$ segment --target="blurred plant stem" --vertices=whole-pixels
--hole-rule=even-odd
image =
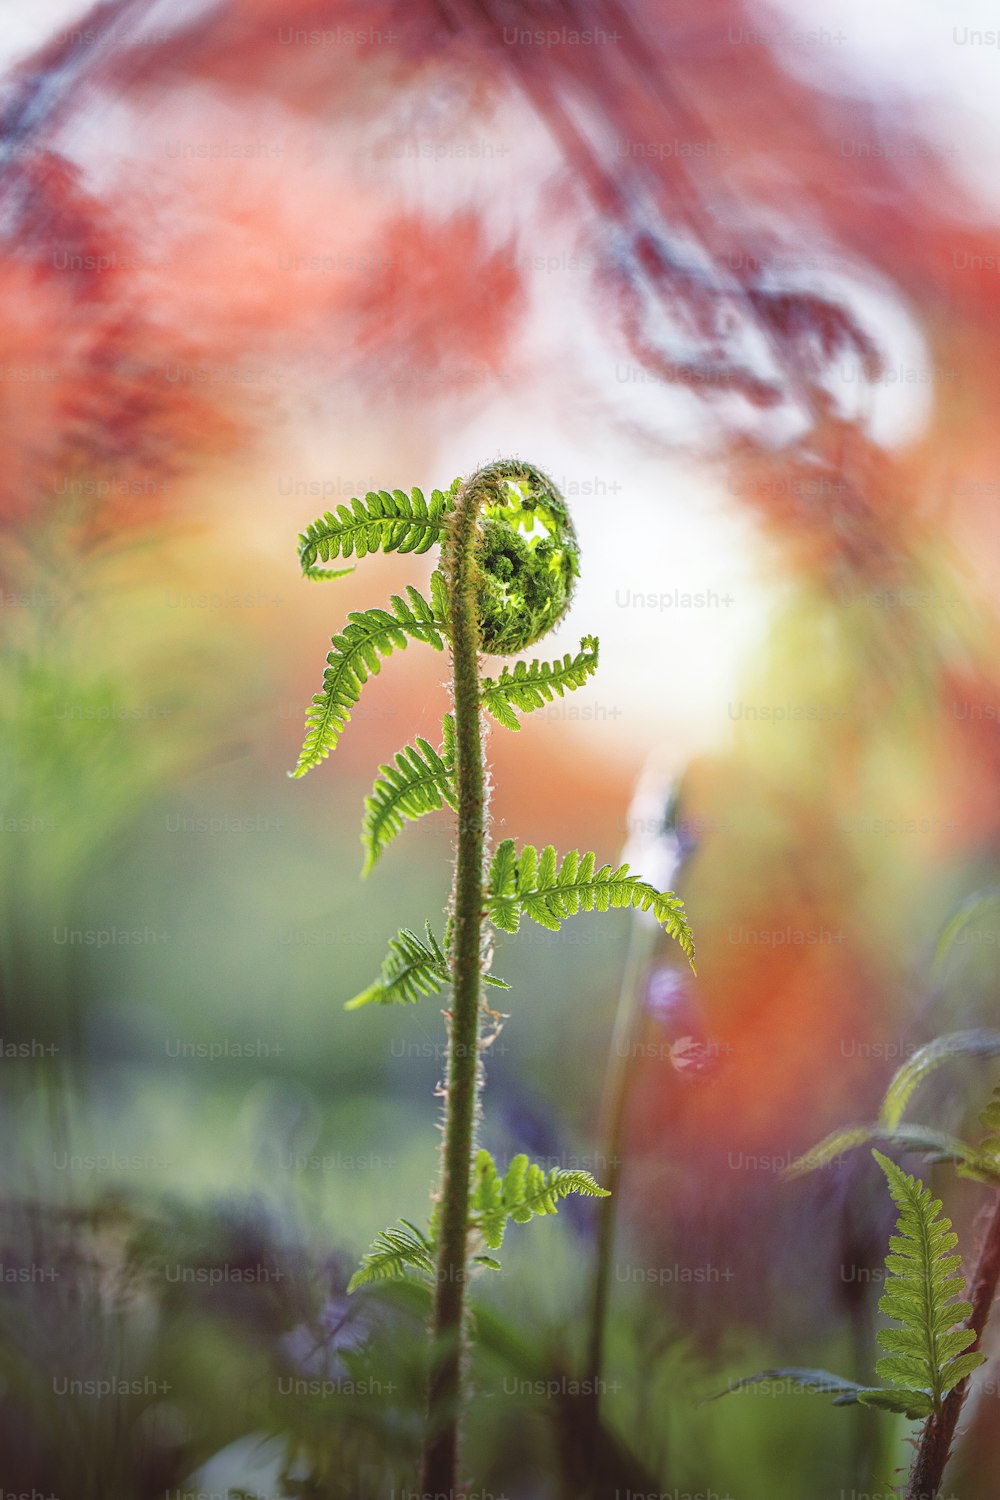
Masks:
[[[633,920],[619,994],[610,1055],[605,1077],[601,1119],[600,1139],[609,1196],[601,1201],[598,1210],[598,1234],[592,1286],[584,1387],[590,1403],[590,1438],[596,1444],[601,1425],[601,1391],[603,1376],[605,1339],[611,1271],[616,1236],[620,1186],[623,1173],[626,1118],[636,1039],[643,1020],[642,992],[644,980],[655,949],[658,929],[637,917]]]
[[[851,1454],[852,1469],[859,1492],[863,1491],[876,1471],[882,1456],[884,1425],[877,1410],[858,1403],[856,1407]],[[853,1376],[860,1384],[874,1384],[875,1376],[871,1354],[875,1339],[875,1329],[872,1301],[867,1296],[852,1305],[850,1317],[851,1344],[853,1355]]]
[[[638,1043],[647,1018],[646,995],[659,944],[658,928],[639,913],[633,918],[618,997],[610,1051],[604,1082],[599,1139],[610,1195],[599,1204],[597,1240],[593,1272],[583,1389],[589,1412],[590,1473],[594,1476],[588,1496],[598,1496],[597,1449],[604,1422],[601,1404],[605,1365],[605,1340],[625,1155],[628,1104],[633,1088],[636,1061],[643,1053]],[[664,888],[676,880],[693,846],[680,835],[681,784],[667,779],[654,754],[638,780],[629,813],[629,828],[636,830],[623,853],[627,860],[651,861]]]

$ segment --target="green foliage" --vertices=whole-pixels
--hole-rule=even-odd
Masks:
[[[980,1029],[945,1034],[917,1050],[893,1075],[885,1094],[877,1122],[843,1128],[830,1134],[787,1168],[784,1175],[795,1178],[824,1166],[848,1150],[873,1141],[900,1149],[924,1151],[929,1162],[952,1161],[960,1175],[996,1185],[1000,1182],[1000,1107],[995,1116],[980,1116],[986,1128],[999,1132],[992,1146],[989,1139],[977,1147],[947,1133],[918,1124],[902,1123],[902,1117],[913,1094],[927,1076],[952,1058],[965,1055],[988,1057],[1000,1054],[1000,1032]]]
[[[725,1390],[717,1393],[710,1399],[715,1400],[747,1387],[764,1383],[769,1384],[789,1385],[793,1387],[832,1395],[834,1405],[844,1405],[855,1404],[864,1387],[822,1369],[795,1367],[780,1367],[767,1369],[731,1382]]]
[[[380,608],[350,613],[343,633],[333,637],[321,692],[315,695],[306,716],[307,730],[299,761],[291,776],[300,778],[327,756],[335,747],[368,678],[379,673],[382,659],[397,649],[404,649],[410,639],[422,641],[441,651],[446,621],[439,573],[432,578],[432,605],[412,585],[407,587],[408,602],[398,595],[390,596],[391,612]]]
[[[610,1196],[587,1171],[552,1169],[547,1173],[541,1166],[529,1162],[525,1154],[515,1155],[502,1179],[489,1152],[481,1149],[476,1156],[470,1205],[470,1227],[479,1230],[489,1249],[500,1249],[508,1220],[526,1224],[534,1215],[556,1214],[559,1200],[572,1193],[593,1197]]]
[[[832,1133],[784,1169],[783,1175],[789,1178],[799,1177],[826,1166],[849,1150],[874,1141],[900,1149],[926,1152],[928,1160],[936,1162],[948,1161],[971,1166],[979,1161],[979,1152],[963,1141],[946,1133],[925,1126],[901,1124],[891,1130],[877,1123],[847,1127]]]
[[[414,488],[408,497],[403,490],[368,492],[364,501],[355,498],[347,505],[339,504],[335,514],[329,511],[308,526],[299,537],[299,556],[304,576],[317,582],[339,577],[352,570],[331,570],[319,568],[316,561],[356,555],[360,559],[372,552],[424,553],[443,537],[448,512],[453,508],[453,490],[447,495],[436,489],[428,502],[419,488]]]
[[[941,1215],[942,1206],[924,1185],[878,1151],[873,1151],[900,1211],[896,1234],[891,1239],[885,1266],[889,1274],[879,1308],[903,1326],[879,1331],[878,1341],[887,1354],[877,1362],[876,1372],[894,1388],[890,1393],[861,1392],[858,1400],[871,1405],[887,1405],[916,1419],[939,1412],[945,1395],[985,1360],[981,1353],[964,1353],[977,1340],[974,1329],[955,1326],[966,1322],[973,1310],[964,1298],[965,1282],[959,1271],[962,1257],[952,1253],[958,1241],[949,1220]]]
[[[1000,1085],[994,1089],[989,1101],[978,1117],[987,1133],[976,1148],[968,1147],[968,1153],[957,1166],[958,1174],[963,1177],[982,1182],[994,1188],[1000,1187]]]
[[[832,1396],[832,1405],[837,1406],[861,1404],[909,1416],[914,1419],[929,1416],[929,1403],[923,1392],[866,1387],[822,1369],[791,1367],[780,1367],[766,1370],[738,1379],[710,1399],[717,1399],[754,1385],[775,1384]]]
[[[581,687],[597,669],[599,656],[599,642],[595,636],[585,636],[581,641],[581,649],[575,656],[567,652],[561,661],[546,662],[516,663],[513,669],[505,667],[497,679],[485,678],[482,683],[482,702],[487,711],[504,726],[516,732],[522,726],[514,710],[530,712],[553,700],[554,696],[563,697],[566,691]]]
[[[979,1144],[979,1153],[981,1157],[994,1162],[1000,1162],[1000,1086],[994,1088],[991,1098],[979,1116],[980,1122],[988,1133]]]
[[[437,751],[422,736],[396,754],[394,765],[381,764],[371,795],[366,798],[362,839],[365,850],[364,876],[370,873],[383,850],[402,830],[407,820],[415,820],[424,814],[439,809],[445,804],[454,809],[456,805],[456,792],[454,780],[455,750],[455,729],[453,715],[447,714],[443,723],[443,745]]]
[[[527,648],[553,628],[569,607],[579,570],[579,547],[567,504],[537,470],[521,465],[519,477],[498,478],[490,485],[494,501],[484,506],[479,548],[477,599],[483,650],[493,655],[511,655]]]
[[[970,895],[962,902],[946,924],[936,945],[932,965],[933,976],[938,982],[942,977],[948,957],[963,931],[1000,902],[1000,887],[987,887]]]
[[[1000,1054],[1000,1033],[983,1028],[946,1034],[923,1046],[904,1062],[894,1075],[885,1094],[879,1118],[880,1125],[893,1129],[898,1125],[913,1093],[926,1077],[944,1063],[957,1056],[993,1057]]]
[[[876,1372],[889,1386],[876,1388],[864,1387],[823,1370],[792,1368],[766,1371],[732,1382],[723,1395],[766,1380],[786,1380],[803,1388],[834,1394],[835,1405],[858,1403],[923,1420],[940,1412],[945,1396],[986,1359],[980,1352],[966,1352],[977,1340],[976,1330],[965,1325],[973,1312],[970,1302],[964,1300],[965,1282],[959,1271],[962,1257],[953,1253],[958,1242],[949,1219],[942,1216],[942,1205],[920,1181],[910,1176],[879,1151],[872,1151],[884,1174],[900,1214],[885,1262],[888,1275],[878,1308],[901,1326],[883,1329],[876,1335],[885,1355],[876,1363]]]
[[[379,1233],[370,1249],[362,1259],[361,1265],[348,1284],[347,1291],[351,1293],[360,1287],[372,1283],[403,1278],[410,1269],[434,1274],[434,1243],[408,1220],[401,1219],[401,1229],[393,1226]]]
[[[596,856],[591,852],[581,855],[575,850],[568,852],[558,865],[556,849],[549,844],[539,854],[535,847],[527,844],[516,854],[514,840],[506,839],[497,847],[490,869],[487,904],[489,917],[498,928],[516,934],[523,913],[542,926],[558,932],[562,920],[583,910],[605,912],[612,908],[635,908],[651,911],[667,932],[677,940],[693,966],[693,939],[681,900],[670,892],[662,893],[629,872],[629,865],[596,867]]]
[[[390,951],[383,963],[379,978],[345,1005],[345,1009],[354,1010],[371,1003],[383,1004],[416,1003],[421,996],[437,993],[450,981],[450,968],[447,956],[427,923],[426,928],[426,942],[406,928],[390,941]],[[483,983],[503,989],[510,988],[506,982],[493,975],[483,975]]]
[[[379,1234],[347,1289],[420,1272],[438,1277],[431,1332],[435,1370],[427,1427],[449,1436],[425,1446],[423,1476],[434,1491],[453,1492],[464,1379],[459,1352],[465,1316],[462,1281],[469,1263],[498,1270],[494,1256],[470,1251],[500,1247],[507,1224],[554,1212],[565,1195],[609,1196],[588,1172],[543,1168],[519,1154],[501,1178],[488,1151],[474,1152],[482,1051],[492,1038],[483,1036],[483,1016],[499,1021],[483,1000],[482,985],[509,987],[484,971],[490,959],[483,918],[514,933],[523,913],[550,930],[580,911],[632,908],[651,912],[693,962],[693,940],[681,901],[629,873],[629,865],[597,867],[594,853],[570,852],[558,865],[555,849],[501,843],[494,856],[487,893],[481,887],[485,842],[481,708],[515,731],[520,717],[585,684],[598,665],[598,641],[585,635],[579,653],[549,662],[518,663],[483,681],[478,673],[481,654],[515,655],[555,626],[569,607],[579,570],[579,548],[567,505],[544,473],[519,460],[501,460],[454,484],[448,495],[378,491],[324,514],[298,537],[302,573],[311,580],[337,578],[345,572],[319,565],[380,551],[422,553],[442,542],[442,566],[431,575],[430,603],[412,586],[388,608],[352,612],[341,634],[333,637],[321,689],[307,709],[305,742],[293,775],[300,778],[334,750],[369,677],[380,672],[382,660],[414,639],[451,652],[456,717],[446,716],[439,750],[420,736],[381,766],[364,811],[365,875],[408,821],[445,806],[466,809],[459,823],[451,919],[443,947],[427,924],[425,938],[405,928],[392,939],[378,978],[347,1005],[411,1004],[451,983],[443,1195],[425,1234],[406,1219]],[[453,1211],[469,1192],[469,1213]]]
[[[557,1213],[558,1201],[572,1193],[593,1197],[610,1196],[587,1171],[554,1169],[547,1172],[522,1154],[514,1157],[502,1179],[488,1150],[479,1150],[475,1161],[468,1221],[470,1231],[480,1235],[489,1249],[501,1248],[508,1220],[526,1224],[532,1217]],[[411,1269],[433,1274],[437,1237],[437,1211],[426,1235],[408,1220],[400,1220],[402,1228],[392,1227],[380,1233],[349,1283],[348,1292],[372,1282],[404,1278]],[[473,1263],[499,1271],[499,1261],[485,1253],[471,1256]]]
[[[427,923],[426,928],[426,943],[408,929],[403,929],[390,942],[390,950],[382,965],[379,979],[345,1004],[345,1009],[354,1010],[368,1004],[416,1003],[421,996],[437,993],[450,979],[447,957]]]

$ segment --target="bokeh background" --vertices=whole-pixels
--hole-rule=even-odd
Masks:
[[[997,34],[987,7],[608,0],[191,0],[110,0],[88,12],[50,1],[3,17],[0,423],[3,431],[2,900],[2,1459],[4,1488],[82,1500],[182,1495],[372,1497],[406,1493],[420,1436],[424,1306],[418,1289],[344,1297],[358,1254],[399,1214],[423,1222],[436,1172],[443,1024],[438,1005],[346,1015],[341,1003],[374,977],[391,933],[444,911],[452,840],[444,815],[409,829],[362,885],[359,812],[378,765],[418,732],[434,740],[447,702],[444,659],[413,646],[370,684],[335,757],[302,783],[287,779],[331,634],[354,610],[428,577],[431,559],[376,558],[324,588],[299,580],[295,536],[316,514],[376,487],[443,486],[493,457],[520,454],[548,471],[571,502],[584,553],[578,600],[545,653],[601,635],[602,668],[587,687],[489,740],[496,835],[620,856],[684,893],[699,947],[698,979],[638,919],[588,917],[498,943],[511,1017],[489,1056],[483,1138],[493,1151],[616,1174],[616,1232],[599,1422],[579,1391],[596,1248],[593,1204],[510,1234],[502,1273],[476,1282],[477,1352],[466,1460],[481,1493],[521,1500],[648,1493],[776,1500],[887,1493],[908,1460],[906,1422],[841,1410],[775,1382],[708,1403],[731,1378],[774,1364],[825,1365],[867,1379],[891,1206],[866,1151],[791,1184],[780,1169],[833,1126],[871,1116],[894,1066],[935,1033],[994,1021],[999,930],[988,905],[936,966],[936,938],[961,901],[995,883],[1000,829],[998,615],[1000,270]],[[992,1494],[1000,1406],[988,1365],[972,1395],[950,1482],[968,1500]],[[966,1063],[922,1097],[925,1119],[967,1127],[993,1085],[989,1064]],[[970,1247],[983,1190],[934,1172]],[[616,1145],[601,1130],[609,1077],[628,1102]],[[636,1010],[624,1053],[613,1029],[622,1002]]]

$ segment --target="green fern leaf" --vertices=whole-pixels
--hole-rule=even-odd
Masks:
[[[879,1331],[878,1341],[887,1354],[876,1365],[877,1374],[908,1395],[923,1393],[936,1413],[947,1393],[985,1360],[981,1353],[965,1353],[976,1340],[975,1330],[963,1326],[972,1313],[971,1304],[964,1300],[965,1282],[959,1271],[961,1257],[953,1253],[958,1240],[949,1220],[941,1216],[941,1202],[922,1184],[877,1150],[872,1153],[885,1174],[892,1197],[900,1211],[896,1235],[892,1236],[885,1264],[889,1275],[879,1304],[880,1310],[903,1326]]]
[[[402,830],[407,820],[413,820],[446,804],[453,809],[456,805],[455,771],[455,729],[453,715],[447,714],[443,724],[443,743],[439,752],[421,737],[396,754],[394,765],[381,764],[371,795],[366,798],[362,840],[365,850],[364,876],[369,874],[384,849]]]
[[[979,1120],[987,1133],[978,1146],[979,1156],[1000,1166],[1000,1086],[996,1086],[993,1091],[990,1099],[979,1115]]]
[[[940,1411],[944,1397],[985,1361],[981,1353],[967,1351],[976,1341],[976,1332],[965,1325],[973,1310],[963,1298],[964,1280],[958,1273],[960,1257],[952,1253],[958,1243],[949,1220],[940,1216],[942,1206],[924,1186],[877,1150],[872,1152],[882,1169],[900,1214],[885,1262],[888,1274],[879,1309],[902,1326],[882,1329],[877,1336],[885,1355],[876,1364],[877,1373],[892,1385],[887,1388],[863,1387],[821,1370],[796,1369],[768,1370],[732,1383],[724,1394],[763,1381],[786,1379],[801,1387],[832,1393],[836,1405],[858,1403],[904,1415],[913,1420],[924,1420]],[[864,1126],[857,1131],[841,1133],[870,1139],[875,1132]]]
[[[297,766],[290,774],[297,778],[306,774],[334,749],[368,678],[380,672],[382,659],[397,649],[404,649],[410,639],[425,642],[438,650],[443,650],[444,613],[427,602],[415,588],[407,586],[408,601],[397,595],[390,596],[391,611],[377,608],[351,613],[343,633],[332,638],[332,650],[328,655],[322,691],[314,697],[306,715],[307,732]],[[432,579],[432,600],[443,584],[435,585],[436,573]]]
[[[552,1169],[547,1173],[539,1165],[530,1163],[524,1154],[514,1156],[502,1180],[489,1151],[479,1150],[476,1158],[470,1207],[470,1226],[481,1233],[489,1250],[501,1248],[508,1219],[524,1224],[536,1215],[555,1214],[559,1200],[571,1193],[594,1197],[610,1196],[587,1171]]]
[[[864,1387],[823,1369],[796,1367],[779,1367],[766,1369],[733,1381],[723,1390],[707,1399],[714,1401],[748,1387],[764,1383],[773,1387],[788,1387],[832,1395],[834,1405],[848,1405],[856,1403]]]
[[[1000,1032],[983,1029],[975,1029],[942,1035],[914,1052],[895,1073],[885,1094],[879,1116],[880,1125],[893,1129],[898,1125],[915,1090],[937,1068],[957,1056],[993,1057],[1000,1054]]]
[[[355,567],[352,565],[346,568],[336,569],[326,569],[313,566],[303,568],[303,575],[308,581],[319,582],[332,581],[350,575],[355,571]]]
[[[858,1392],[857,1401],[861,1404],[905,1416],[912,1420],[923,1420],[933,1414],[934,1409],[932,1401],[926,1392],[904,1388],[897,1389],[863,1388]]]
[[[541,926],[558,931],[564,919],[581,911],[601,911],[629,907],[652,911],[658,921],[679,943],[694,968],[694,943],[682,902],[671,892],[662,893],[630,872],[627,862],[614,869],[610,864],[597,868],[595,854],[569,851],[558,866],[555,848],[549,844],[539,855],[534,847],[526,844],[516,856],[513,839],[500,843],[491,863],[487,902],[489,917],[498,928],[513,933],[518,931],[522,912]]]
[[[938,981],[942,978],[949,954],[960,938],[964,930],[1000,902],[1000,888],[988,887],[973,893],[962,902],[946,924],[938,940],[932,960],[932,978]]]
[[[436,994],[450,979],[450,967],[446,954],[427,923],[426,928],[426,942],[408,929],[403,929],[390,942],[390,951],[383,963],[379,978],[345,1005],[346,1010],[356,1010],[368,1004],[400,1004],[416,1003],[422,995]],[[507,989],[511,986],[495,975],[483,975],[483,982],[492,987]]]
[[[318,567],[317,562],[355,555],[360,559],[372,552],[424,553],[443,537],[448,512],[453,508],[453,497],[435,489],[428,502],[419,488],[414,488],[409,496],[403,490],[369,492],[363,501],[354,497],[348,505],[338,505],[336,513],[329,511],[308,526],[299,537],[299,556],[304,576],[315,581],[323,581],[342,576],[353,569],[335,571]]]
[[[345,1009],[354,1010],[368,1004],[416,1003],[421,996],[437,993],[450,979],[448,961],[428,923],[426,924],[426,943],[409,929],[403,929],[390,942],[390,951],[383,963],[379,978],[345,1005]]]
[[[995,1187],[1000,1185],[1000,1086],[996,1086],[988,1103],[978,1116],[987,1133],[978,1146],[957,1168],[959,1175],[983,1182]]]
[[[732,1382],[727,1388],[709,1399],[715,1400],[751,1386],[764,1383],[774,1388],[788,1387],[831,1395],[833,1406],[846,1406],[860,1403],[916,1418],[929,1416],[933,1408],[930,1399],[925,1392],[905,1389],[889,1390],[865,1387],[824,1370],[795,1367],[782,1367],[765,1370]]]
[[[522,727],[514,709],[527,713],[543,706],[556,696],[563,697],[566,691],[582,687],[598,666],[599,642],[593,635],[582,638],[580,652],[575,656],[567,653],[560,662],[517,662],[512,669],[505,667],[497,679],[485,678],[482,683],[481,696],[483,705],[496,720],[509,729],[516,731]]]
[[[928,1160],[935,1162],[947,1161],[955,1163],[960,1173],[971,1167],[981,1165],[980,1153],[962,1140],[929,1127],[901,1124],[892,1129],[877,1123],[846,1127],[833,1132],[808,1151],[784,1168],[782,1175],[790,1179],[805,1175],[826,1166],[850,1150],[873,1141],[899,1149],[925,1152]]]
[[[430,598],[432,610],[436,618],[442,622],[442,629],[445,630],[449,616],[449,600],[448,589],[444,574],[438,567],[432,574],[430,580]]]
[[[364,1285],[382,1281],[403,1279],[410,1269],[434,1274],[434,1243],[408,1220],[400,1220],[401,1228],[393,1226],[379,1233],[348,1285],[347,1290],[349,1294]]]

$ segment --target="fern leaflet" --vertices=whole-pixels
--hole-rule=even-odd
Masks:
[[[488,1248],[496,1249],[501,1247],[508,1219],[526,1224],[534,1215],[556,1214],[558,1201],[572,1192],[595,1198],[611,1196],[587,1171],[552,1169],[548,1173],[521,1153],[512,1159],[502,1179],[489,1152],[481,1149],[476,1158],[470,1207],[470,1227],[480,1231]]]
[[[979,1155],[1000,1173],[1000,1085],[990,1096],[990,1101],[979,1116],[979,1122],[987,1133],[979,1144]]]
[[[350,1294],[359,1287],[371,1283],[404,1278],[409,1268],[434,1274],[434,1244],[409,1220],[400,1220],[401,1228],[393,1226],[379,1233],[370,1249],[362,1259],[361,1265],[348,1284],[347,1290]]]
[[[441,808],[444,803],[453,809],[457,805],[454,779],[455,753],[455,729],[453,715],[447,714],[443,724],[443,744],[438,752],[426,740],[420,737],[395,755],[395,765],[381,764],[371,795],[366,798],[362,839],[366,856],[363,874],[369,874],[384,849],[402,830],[406,820],[415,820],[424,814]]]
[[[556,850],[551,844],[538,853],[534,846],[526,845],[516,854],[514,840],[508,839],[498,845],[491,864],[487,901],[489,917],[498,928],[513,933],[518,931],[522,912],[540,925],[558,932],[562,920],[583,910],[605,912],[610,909],[629,907],[652,911],[665,930],[677,940],[693,966],[693,938],[681,900],[671,892],[662,893],[629,872],[629,865],[596,867],[596,856],[591,852],[581,856],[578,851],[569,851],[558,866]]]
[[[986,1183],[995,1188],[1000,1185],[1000,1085],[994,1089],[990,1099],[978,1118],[987,1133],[975,1149],[969,1148],[969,1155],[958,1164],[957,1169],[959,1175]]]
[[[349,507],[342,504],[312,522],[299,537],[299,556],[304,576],[315,581],[323,581],[342,576],[351,569],[337,571],[317,567],[317,561],[355,555],[360,559],[372,552],[424,553],[443,537],[448,512],[453,508],[453,495],[434,490],[428,503],[420,488],[414,488],[409,496],[403,490],[368,492],[364,500],[353,498]]]
[[[958,1056],[992,1057],[1000,1054],[1000,1032],[980,1028],[941,1035],[923,1046],[906,1059],[893,1076],[884,1096],[879,1116],[880,1124],[892,1129],[898,1126],[913,1094],[923,1080],[943,1064]]]
[[[833,1132],[808,1151],[784,1168],[782,1175],[788,1178],[803,1176],[827,1165],[850,1150],[873,1141],[901,1150],[926,1152],[926,1159],[934,1162],[947,1161],[956,1162],[959,1173],[982,1165],[979,1152],[962,1140],[931,1128],[918,1125],[900,1124],[893,1130],[876,1122],[872,1124],[847,1127]]]
[[[957,1243],[950,1220],[941,1216],[941,1204],[920,1181],[910,1176],[879,1151],[872,1151],[888,1181],[890,1192],[901,1213],[885,1264],[889,1275],[878,1307],[903,1327],[880,1330],[877,1337],[886,1354],[876,1365],[877,1373],[895,1388],[889,1391],[863,1391],[858,1397],[863,1403],[902,1411],[914,1418],[925,1418],[940,1411],[944,1396],[984,1361],[982,1353],[965,1353],[976,1340],[976,1330],[963,1326],[973,1310],[963,1298],[966,1283],[959,1273],[961,1257],[952,1253]]]
[[[408,602],[398,595],[391,596],[391,610],[376,608],[350,613],[343,633],[332,638],[332,650],[328,653],[322,691],[314,696],[306,715],[306,738],[293,777],[302,777],[334,749],[368,678],[379,673],[382,659],[397,649],[404,649],[410,639],[424,642],[442,651],[446,617],[440,608],[443,583],[437,573],[431,579],[432,601],[430,605],[414,587],[407,585]]]
[[[995,1164],[1000,1165],[1000,1085],[994,1089],[990,1099],[979,1116],[980,1122],[988,1132],[981,1142],[978,1149],[980,1156]]]
[[[846,1405],[855,1404],[863,1387],[823,1369],[796,1367],[775,1367],[733,1381],[723,1390],[714,1394],[710,1399],[714,1401],[754,1385],[765,1383],[771,1388],[771,1393],[777,1393],[784,1387],[806,1390],[833,1396],[833,1405]]]
[[[390,951],[383,963],[379,978],[345,1005],[345,1009],[354,1010],[368,1004],[416,1003],[421,995],[437,994],[450,978],[447,959],[428,923],[426,929],[426,943],[409,929],[403,929],[390,942]]]
[[[574,657],[568,652],[561,661],[545,662],[517,662],[512,669],[505,667],[497,679],[485,678],[482,684],[482,702],[487,711],[504,726],[515,731],[522,727],[514,709],[527,713],[541,707],[555,696],[562,697],[566,691],[582,687],[598,666],[599,643],[595,636],[587,636],[582,639],[580,652]]]
[[[390,951],[383,963],[379,978],[345,1005],[345,1009],[354,1010],[368,1004],[416,1003],[422,995],[436,994],[451,979],[448,958],[428,924],[426,928],[426,942],[407,928],[390,941]],[[483,983],[497,988],[508,989],[510,985],[494,975],[483,975]]]

